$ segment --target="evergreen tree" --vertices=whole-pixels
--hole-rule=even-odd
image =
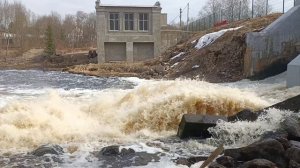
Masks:
[[[45,53],[49,54],[50,55],[56,54],[55,53],[55,44],[53,36],[53,31],[51,26],[49,24],[48,27],[47,27],[45,35],[46,41],[45,40],[46,44]]]

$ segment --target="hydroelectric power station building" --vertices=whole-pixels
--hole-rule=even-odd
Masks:
[[[162,9],[159,2],[157,2],[152,6],[129,6],[107,5],[101,4],[100,0],[96,0],[97,28],[97,41],[98,63],[121,61],[134,62],[148,60],[160,55],[162,50],[161,28],[167,25],[167,15],[160,13]]]

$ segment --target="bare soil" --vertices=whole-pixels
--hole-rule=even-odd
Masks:
[[[72,49],[61,50],[57,51],[57,55],[50,56],[46,56],[43,49],[31,49],[22,53],[17,49],[9,49],[7,56],[5,50],[0,50],[0,69],[30,69],[53,70],[62,70],[70,66],[77,65],[92,63],[96,63],[96,59],[88,59],[88,49]]]

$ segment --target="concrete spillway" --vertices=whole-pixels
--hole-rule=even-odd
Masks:
[[[286,13],[284,14],[274,22],[260,32],[252,32],[247,34],[246,42],[247,46],[244,63],[244,71],[247,77],[253,76],[264,77],[269,75],[273,75],[282,71],[286,70],[288,63],[299,54],[296,49],[296,45],[300,40],[300,6],[295,6]],[[299,0],[297,0],[297,3],[300,3]]]

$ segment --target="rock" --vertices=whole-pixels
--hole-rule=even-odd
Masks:
[[[225,150],[225,156],[230,156],[236,160],[239,161],[250,161],[258,158],[262,159],[266,159],[271,161],[275,163],[278,167],[283,168],[287,167],[287,161],[284,154],[285,150],[283,146],[279,141],[272,139],[267,139],[262,141],[254,143],[246,147],[235,149],[231,149]]]
[[[120,148],[119,146],[110,146],[102,148],[100,152],[102,154],[100,155],[108,156],[112,156],[121,154],[120,153],[119,147]]]
[[[207,160],[208,157],[198,156],[200,157],[181,158],[179,158],[175,160],[176,164],[181,165],[185,165],[189,167],[192,165],[201,161],[203,161]]]
[[[291,145],[289,141],[287,140],[289,139],[283,138],[276,138],[277,141],[281,143],[284,148],[284,150],[286,150],[291,147]]]
[[[291,140],[300,140],[300,122],[298,117],[293,115],[289,117],[284,120],[281,124],[282,129],[286,131],[288,134],[288,139]]]
[[[226,117],[218,116],[198,115],[190,114],[187,114],[183,115],[181,122],[178,129],[177,136],[178,136],[182,139],[187,138],[207,138],[211,137],[211,135],[208,131],[208,128],[216,126],[216,122],[221,119],[227,121],[227,119]]]
[[[50,154],[59,155],[64,153],[63,148],[58,145],[53,145],[47,144],[49,145],[43,145],[34,150],[31,154],[37,156],[42,156],[46,154]]]
[[[123,148],[123,149],[120,150],[120,146],[110,146],[102,148],[101,152],[100,150],[101,155],[106,156],[110,156],[125,155],[134,154],[135,152],[134,150],[130,148],[128,149]]]
[[[261,113],[259,112],[254,112],[248,109],[246,109],[242,111],[233,116],[228,117],[228,121],[230,122],[237,121],[256,121],[258,117]]]
[[[279,131],[268,131],[263,134],[260,139],[264,140],[265,139],[278,139],[283,138],[287,139],[288,138],[288,134],[287,132],[282,130],[277,130]]]
[[[289,141],[291,147],[293,147],[300,148],[300,142],[296,141],[291,141],[293,140]]]
[[[293,148],[289,148],[287,151],[286,149],[286,154],[285,152],[287,158],[288,158],[297,162],[300,163],[300,148],[292,147]]]
[[[149,154],[151,153],[141,152],[136,152],[132,149],[131,148],[127,149],[123,148],[122,150],[120,146],[107,146],[109,147],[105,147],[100,151],[95,153],[95,155],[98,159],[98,160],[102,162],[105,167],[110,167],[119,168],[137,166],[144,166],[151,162],[158,162],[160,159],[161,153]]]
[[[278,168],[275,163],[272,162],[268,160],[264,159],[256,159],[246,162],[239,167],[243,168]]]
[[[290,160],[289,164],[289,168],[300,168],[300,163],[295,162],[297,161],[291,160]]]
[[[235,161],[232,157],[228,156],[222,156],[218,158],[217,157],[216,162],[226,167],[235,167]]]
[[[216,162],[213,162],[207,167],[212,168],[226,168],[226,167]]]
[[[282,102],[276,104],[267,108],[267,109],[271,108],[275,108],[283,110],[289,110],[295,112],[299,112],[300,110],[300,95],[293,97]]]
[[[284,131],[278,131],[272,132],[274,131],[270,131],[265,133],[261,136],[260,140],[261,138],[261,142],[262,141],[266,139],[274,139],[281,143],[283,146],[285,150],[291,147],[289,142],[287,138],[288,138],[288,133]]]

